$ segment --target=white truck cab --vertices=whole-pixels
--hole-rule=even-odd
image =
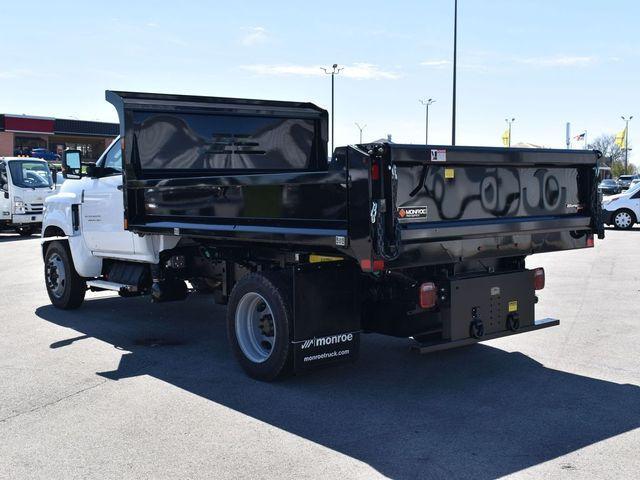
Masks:
[[[64,289],[64,282],[80,281],[95,290],[112,290],[121,292],[129,286],[120,282],[108,282],[109,268],[117,262],[130,268],[136,264],[158,264],[160,251],[174,247],[178,243],[179,237],[156,235],[140,236],[124,229],[124,204],[122,188],[122,148],[120,139],[116,138],[94,165],[86,168],[86,173],[82,173],[79,152],[65,152],[65,161],[69,159],[65,181],[57,193],[46,198],[44,216],[42,220],[43,253],[45,257],[45,280],[53,303],[64,308],[73,308],[80,305],[84,297],[84,288],[76,289]],[[71,291],[75,292],[82,291],[81,299],[65,298]],[[55,283],[59,288],[60,298],[56,298],[56,289],[51,287]],[[68,168],[74,160],[78,164],[73,168]],[[50,249],[56,241],[56,248]]]
[[[22,236],[30,235],[40,228],[42,222],[43,206],[46,198],[55,192],[55,180],[47,161],[33,158],[17,157],[0,157],[0,229],[14,229]]]
[[[621,229],[631,229],[636,222],[640,221],[640,183],[636,183],[627,190],[617,195],[605,196],[602,201],[602,206],[603,222],[608,225],[612,225],[616,228]]]

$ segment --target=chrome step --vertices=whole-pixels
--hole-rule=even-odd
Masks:
[[[110,290],[119,292],[134,293],[138,293],[138,287],[135,285],[131,285],[96,279],[98,280],[88,280],[86,283],[88,287],[97,289],[106,290]]]

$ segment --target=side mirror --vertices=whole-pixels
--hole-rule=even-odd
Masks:
[[[64,178],[82,178],[82,171],[81,152],[78,150],[66,150],[63,155],[62,164],[62,170]]]

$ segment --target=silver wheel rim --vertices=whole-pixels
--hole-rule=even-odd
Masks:
[[[631,220],[631,215],[627,212],[620,212],[615,216],[615,221],[616,225],[620,228],[628,228],[631,224],[632,218]]]
[[[271,307],[267,301],[259,294],[255,292],[248,292],[240,300],[237,306],[235,314],[235,330],[238,343],[244,355],[251,361],[255,363],[261,363],[267,360],[271,355],[275,346],[276,332],[276,328]]]
[[[46,279],[47,287],[55,298],[61,298],[64,294],[66,283],[66,273],[64,264],[59,254],[53,253],[48,259],[46,267]]]

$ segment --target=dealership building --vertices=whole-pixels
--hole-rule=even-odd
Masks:
[[[83,152],[83,158],[90,160],[97,160],[119,132],[119,124],[71,119],[62,119],[25,115],[0,114],[0,156],[8,156],[29,155],[34,148],[43,148],[61,155],[66,148],[77,149]]]

